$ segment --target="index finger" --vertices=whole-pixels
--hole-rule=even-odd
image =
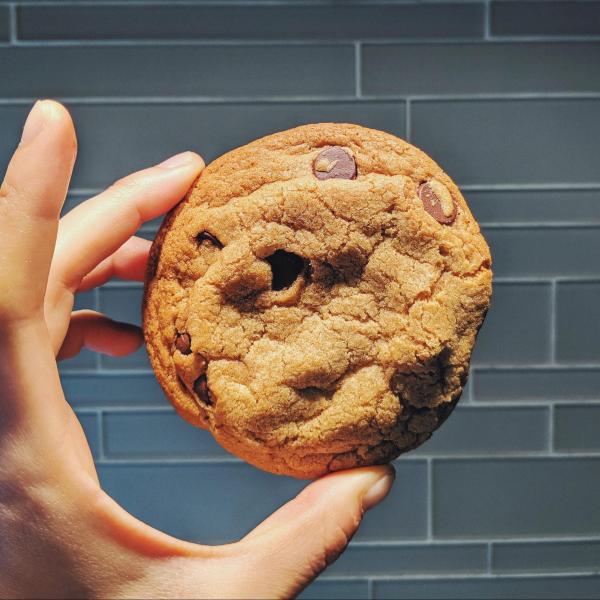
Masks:
[[[112,254],[134,234],[142,223],[165,213],[181,199],[204,167],[204,163],[200,156],[192,152],[183,152],[158,165],[135,173],[117,182],[105,191],[77,206],[61,219],[52,267],[51,275],[72,291],[76,290],[83,278],[102,261]]]

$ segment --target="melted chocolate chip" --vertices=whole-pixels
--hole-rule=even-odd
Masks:
[[[290,287],[299,276],[304,269],[305,265],[304,259],[297,255],[283,250],[277,250],[271,255],[265,258],[271,267],[272,273],[272,284],[271,286],[274,291],[278,291]]]
[[[199,245],[203,243],[203,242],[207,242],[219,249],[223,249],[223,244],[213,235],[205,231],[203,231],[196,236],[196,240]]]
[[[338,146],[334,146],[326,149],[318,154],[313,163],[313,173],[318,179],[323,180],[334,178],[349,179],[355,179],[357,174],[355,159],[346,149]]]
[[[185,355],[191,354],[191,339],[188,333],[177,333],[175,341],[175,346],[178,351]]]
[[[199,377],[195,380],[193,387],[194,391],[200,400],[205,404],[209,406],[213,404],[211,397],[210,391],[208,387],[206,374],[204,374]]]
[[[419,186],[418,191],[418,195],[426,211],[435,219],[440,223],[448,225],[452,223],[456,217],[456,207],[449,193],[443,194],[435,191],[432,183],[426,182]]]

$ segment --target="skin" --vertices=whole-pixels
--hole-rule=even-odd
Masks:
[[[204,166],[201,157],[188,151],[169,161],[128,176],[59,219],[77,151],[74,127],[66,109],[54,101],[40,101],[33,107],[0,189],[0,453],[0,597],[23,598],[183,598],[290,598],[299,592],[342,552],[358,527],[364,512],[383,500],[393,483],[394,471],[389,465],[338,472],[313,482],[241,540],[224,546],[203,546],[176,539],[146,525],[128,513],[101,489],[88,443],[73,412],[65,399],[57,369],[57,360],[75,355],[83,347],[116,356],[129,354],[142,343],[141,331],[131,324],[117,323],[94,311],[72,311],[75,293],[97,287],[112,277],[142,281],[150,243],[133,235],[141,224],[166,212],[180,200]]]

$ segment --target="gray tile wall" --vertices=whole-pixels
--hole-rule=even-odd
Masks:
[[[475,352],[470,383],[455,414],[428,444],[397,462],[398,480],[388,500],[369,514],[349,550],[302,597],[311,598],[600,598],[600,151],[600,2],[591,0],[380,2],[355,1],[231,2],[225,0],[152,3],[0,0],[0,164],[6,165],[28,107],[38,95],[63,99],[72,111],[79,132],[80,153],[67,210],[122,175],[185,149],[194,149],[209,160],[258,136],[310,121],[348,121],[386,130],[411,140],[438,160],[462,187],[492,248],[495,274],[493,304]],[[224,452],[206,432],[196,430],[175,416],[153,378],[144,350],[122,360],[86,353],[62,364],[64,388],[88,435],[104,486],[132,513],[173,534],[212,544],[237,539],[305,484],[257,471]],[[101,310],[118,319],[139,322],[140,285],[112,281],[99,290],[80,295],[76,307]],[[144,225],[140,234],[151,239],[159,223]]]

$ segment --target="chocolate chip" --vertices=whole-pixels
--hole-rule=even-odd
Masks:
[[[318,179],[323,180],[332,178],[351,179],[355,179],[357,174],[355,159],[346,149],[338,146],[334,146],[326,149],[318,154],[313,163],[313,173]]]
[[[199,377],[195,380],[193,387],[194,391],[201,401],[205,404],[209,406],[213,404],[210,392],[208,387],[206,374],[204,374]]]
[[[207,242],[211,244],[219,249],[223,249],[223,244],[213,235],[205,231],[203,231],[196,236],[196,240],[199,245],[203,243],[203,242]]]
[[[183,354],[187,355],[191,353],[191,339],[188,333],[177,333],[175,341],[175,345],[176,349]]]
[[[433,181],[421,184],[418,189],[418,195],[426,211],[441,224],[451,224],[455,220],[457,212],[456,207],[449,192],[442,184]]]
[[[271,286],[274,291],[278,291],[290,287],[299,276],[304,269],[305,265],[304,259],[297,255],[283,250],[278,250],[264,259],[271,265],[272,274],[272,284]]]

